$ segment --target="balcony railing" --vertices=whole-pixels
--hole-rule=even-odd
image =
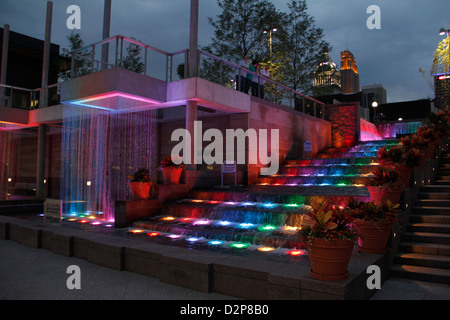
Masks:
[[[3,106],[22,109],[29,110],[40,108],[40,96],[41,88],[34,89],[30,89],[14,86],[0,84],[0,107]],[[59,104],[59,84],[53,84],[45,87],[47,100],[44,106],[51,106]]]
[[[72,60],[70,78],[74,78],[107,69],[119,67],[168,82],[174,81],[185,78],[188,67],[188,49],[170,53],[150,46],[131,38],[117,35],[71,52]],[[250,73],[254,75],[255,83],[261,84],[265,81],[264,99],[282,105],[288,106],[297,110],[320,118],[324,118],[324,103],[287,87],[270,79],[244,69],[237,65],[199,49],[198,73],[201,78],[235,89],[236,85],[235,74],[241,73],[243,74]]]

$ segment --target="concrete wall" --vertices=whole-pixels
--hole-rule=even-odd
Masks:
[[[255,129],[258,133],[260,129],[267,129],[268,141],[268,150],[270,150],[271,129],[279,129],[279,147],[280,165],[286,158],[303,158],[303,140],[312,140],[312,157],[325,148],[331,146],[331,127],[330,122],[298,112],[290,108],[276,105],[258,98],[251,97],[250,112],[203,118],[199,117],[198,120],[202,122],[203,133],[210,128],[220,129],[225,141],[226,129],[241,129],[245,131]],[[257,183],[262,165],[258,156],[258,164],[248,166],[249,153],[257,150],[257,146],[247,144],[245,148],[247,164],[237,165],[238,173],[238,183],[247,184]],[[179,143],[170,141],[172,132],[176,129],[185,127],[184,120],[159,124],[159,131],[161,142],[159,152],[161,156],[170,156],[173,147]],[[220,185],[220,164],[209,165],[203,164],[197,166],[198,170],[194,182],[189,182],[195,186],[206,185]],[[234,175],[226,175],[225,184],[234,183]],[[186,175],[193,174],[185,171],[181,182],[185,182]],[[202,145],[203,149],[211,143],[205,140]],[[223,155],[226,152],[224,140]]]

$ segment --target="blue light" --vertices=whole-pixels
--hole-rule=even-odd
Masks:
[[[254,227],[255,225],[251,223],[242,223],[238,225],[240,228],[248,229]]]
[[[217,240],[212,240],[208,242],[208,244],[213,245],[218,245],[223,244],[223,241]]]

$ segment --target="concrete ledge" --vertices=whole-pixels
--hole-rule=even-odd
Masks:
[[[199,251],[108,235],[67,228],[42,222],[34,222],[0,215],[0,235],[2,240],[13,240],[32,247],[49,249],[54,253],[81,258],[93,263],[117,270],[125,270],[150,276],[171,284],[203,292],[215,292],[245,299],[281,299],[285,300],[314,299],[368,299],[376,290],[368,290],[366,283],[369,276],[366,272],[368,265],[376,264],[381,268],[383,282],[388,278],[389,252],[383,255],[355,254],[349,264],[349,278],[343,281],[329,282],[313,279],[309,274],[309,265],[263,260],[204,251]]]
[[[213,262],[220,258],[207,252],[191,252],[177,247],[177,252],[172,252],[161,257],[159,279],[164,282],[187,288],[188,288],[207,293],[211,292],[212,266]]]
[[[41,228],[35,226],[30,223],[26,223],[29,221],[24,221],[23,225],[20,221],[18,222],[13,222],[9,224],[8,239],[12,240],[24,245],[35,248],[41,248]]]
[[[253,260],[242,257],[232,256],[218,263],[214,263],[213,291],[224,294],[238,297],[246,299],[256,299],[260,300],[269,298],[268,291],[269,293],[268,280],[269,273],[274,272],[284,265],[284,264],[276,262],[264,261],[264,263],[258,260]]]

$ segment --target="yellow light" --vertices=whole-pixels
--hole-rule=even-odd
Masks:
[[[257,251],[268,252],[272,251],[275,249],[271,247],[261,247],[257,249],[259,250]]]
[[[141,229],[133,229],[135,230],[130,230],[130,233],[136,233],[134,234],[138,233],[142,233],[145,231]]]
[[[298,227],[289,226],[285,226],[284,229],[284,230],[289,231],[294,231],[298,230]]]
[[[171,216],[167,216],[169,217],[165,217],[160,220],[169,221],[175,220],[175,218]]]

